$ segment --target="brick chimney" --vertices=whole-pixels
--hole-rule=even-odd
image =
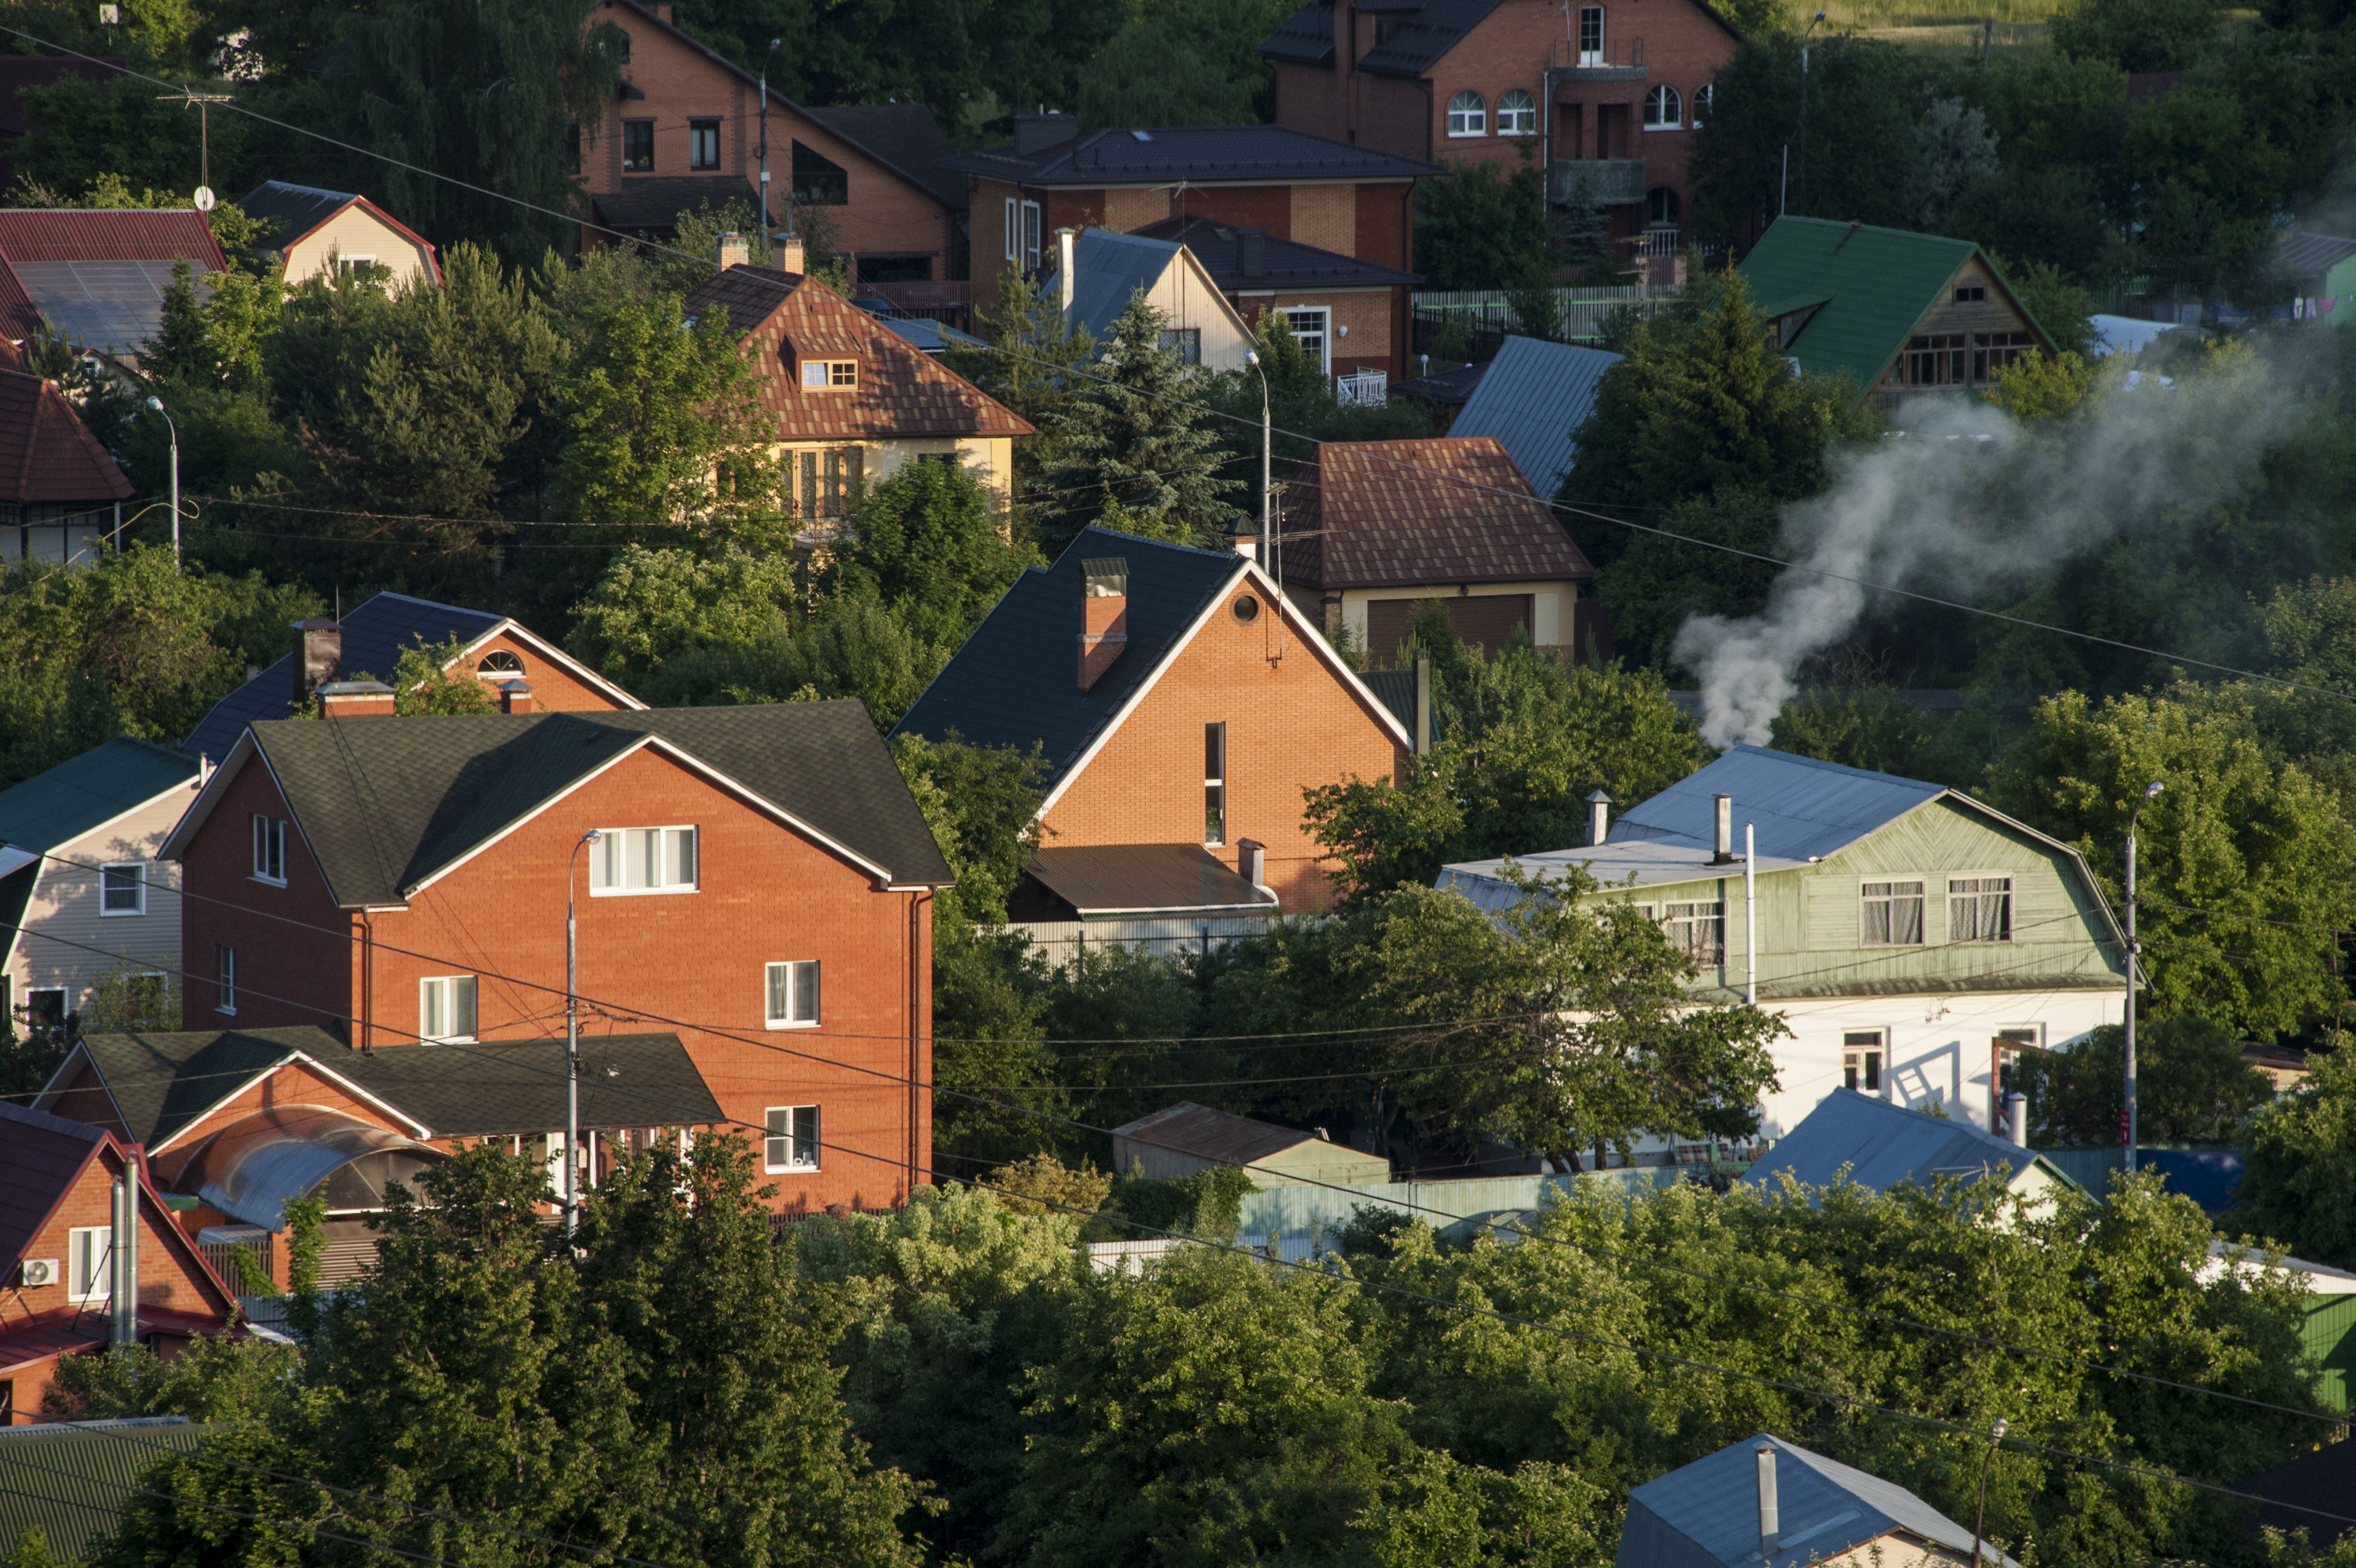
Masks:
[[[1066,113],[1043,113],[1029,114],[1018,114],[1013,117],[1014,151],[1017,156],[1028,156],[1055,145],[1075,140],[1078,125],[1076,117]]]
[[[394,715],[396,709],[395,693],[391,686],[373,681],[336,681],[317,688],[321,714],[324,718],[339,719]]]
[[[1127,639],[1127,566],[1125,557],[1092,558],[1083,561],[1083,627],[1079,637],[1078,685],[1083,692],[1090,691],[1123,652]]]
[[[733,267],[749,264],[751,255],[749,242],[741,232],[730,231],[717,236],[717,265],[723,272]]]
[[[653,8],[658,20],[666,26],[675,26],[674,16],[674,6],[667,0],[659,0]]]
[[[530,685],[523,680],[516,679],[502,682],[499,687],[500,712],[509,714],[529,714],[538,710]]]
[[[323,618],[293,623],[293,703],[300,707],[322,686],[340,679],[342,649],[339,621]]]
[[[807,243],[798,232],[780,231],[772,236],[773,258],[776,270],[798,275],[807,274]]]

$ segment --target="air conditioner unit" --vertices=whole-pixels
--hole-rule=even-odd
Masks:
[[[27,1258],[20,1262],[18,1285],[22,1288],[52,1286],[60,1283],[62,1266],[59,1260]]]

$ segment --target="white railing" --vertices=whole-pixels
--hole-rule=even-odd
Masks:
[[[1341,405],[1376,408],[1386,406],[1387,399],[1387,371],[1376,369],[1363,369],[1352,374],[1335,377],[1336,402]]]
[[[1640,284],[1612,287],[1560,287],[1546,291],[1552,297],[1555,334],[1571,340],[1596,337],[1605,319],[1617,310],[1631,309],[1644,317],[1667,306],[1677,295],[1676,287]],[[1419,315],[1462,317],[1468,326],[1487,326],[1512,329],[1518,324],[1517,303],[1529,296],[1501,290],[1419,291],[1412,295],[1412,306]]]

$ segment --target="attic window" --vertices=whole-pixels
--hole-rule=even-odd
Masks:
[[[521,675],[525,673],[523,662],[516,653],[504,650],[495,650],[486,655],[477,667],[477,674],[482,676]]]
[[[803,389],[811,391],[855,388],[858,383],[858,362],[852,360],[804,360],[801,367],[801,384]]]
[[[1954,303],[1960,304],[1986,302],[1987,290],[1985,285],[1957,285],[1953,292]]]
[[[796,139],[792,145],[793,200],[807,206],[840,206],[848,204],[848,176],[845,168]]]

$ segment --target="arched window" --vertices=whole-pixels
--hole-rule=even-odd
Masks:
[[[1660,187],[1652,188],[1648,196],[1648,221],[1651,226],[1675,226],[1680,221],[1681,203],[1677,193],[1673,188]]]
[[[1476,137],[1487,134],[1487,113],[1485,101],[1478,93],[1464,91],[1452,96],[1447,109],[1447,134],[1451,137]]]
[[[1714,105],[1714,84],[1703,84],[1693,95],[1691,120],[1690,124],[1695,128],[1699,128],[1711,113]]]
[[[1681,128],[1683,116],[1682,95],[1673,87],[1663,83],[1653,88],[1647,92],[1644,103],[1644,126],[1648,130]]]
[[[1536,135],[1538,130],[1538,109],[1534,96],[1522,90],[1506,91],[1500,98],[1497,108],[1497,131],[1500,135],[1508,136]]]
[[[478,675],[486,677],[522,675],[525,671],[521,659],[514,652],[503,650],[495,650],[484,657],[477,668]]]

